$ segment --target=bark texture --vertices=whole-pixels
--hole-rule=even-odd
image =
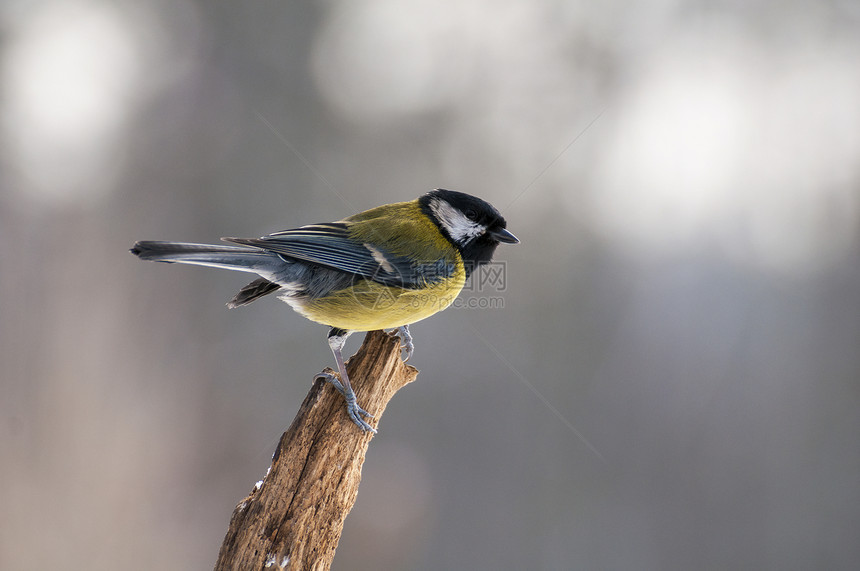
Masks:
[[[266,477],[235,509],[215,567],[216,571],[229,570],[260,570],[273,569],[328,570],[333,559],[345,519],[356,500],[365,453],[374,434],[362,432],[347,416],[343,398],[333,387],[317,379],[306,397],[294,421],[281,438]],[[400,340],[379,330],[367,334],[359,351],[347,361],[347,370],[360,406],[376,417],[367,421],[375,428],[388,402],[398,390],[416,378],[418,370],[401,362]]]

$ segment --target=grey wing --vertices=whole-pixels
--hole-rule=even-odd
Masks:
[[[423,287],[428,283],[450,276],[454,271],[454,265],[442,260],[434,264],[421,264],[410,258],[393,254],[378,246],[358,241],[350,237],[347,224],[338,222],[327,224],[316,224],[276,233],[257,239],[233,238],[222,238],[226,241],[258,248],[284,256],[317,264],[366,278],[385,285],[416,289]]]

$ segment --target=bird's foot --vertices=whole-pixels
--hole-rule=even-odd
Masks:
[[[401,342],[400,348],[406,350],[406,357],[403,359],[406,363],[411,358],[414,352],[414,345],[412,336],[407,325],[399,327],[391,333],[399,337]]]
[[[352,421],[363,431],[377,434],[377,430],[360,417],[374,418],[374,416],[366,411],[357,404],[355,393],[351,389],[347,390],[341,382],[339,378],[334,372],[322,371],[314,379],[321,379],[333,385],[335,389],[342,394],[346,402],[347,412]]]

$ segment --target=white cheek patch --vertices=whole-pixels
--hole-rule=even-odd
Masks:
[[[432,199],[429,204],[431,210],[439,221],[442,226],[446,229],[453,240],[459,243],[465,243],[472,239],[485,233],[486,229],[483,225],[470,220],[461,212],[442,199]]]

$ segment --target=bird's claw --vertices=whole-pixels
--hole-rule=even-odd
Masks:
[[[344,387],[340,381],[339,377],[335,373],[324,370],[317,374],[314,378],[314,380],[320,379],[331,384],[341,395],[346,396]]]
[[[414,352],[414,345],[412,336],[407,325],[397,327],[397,329],[392,333],[400,338],[401,342],[400,348],[406,350],[406,355],[403,361],[406,362],[411,358]]]
[[[363,409],[353,400],[352,402],[347,401],[347,411],[351,419],[362,431],[376,434],[377,430],[375,429],[363,419],[361,417],[362,415],[369,418],[374,418],[374,416]]]
[[[344,398],[346,402],[347,412],[350,418],[361,430],[366,432],[377,433],[377,430],[360,417],[374,418],[374,416],[359,406],[353,391],[347,391],[336,374],[328,371],[323,371],[316,375],[315,379],[321,379],[331,384]]]

